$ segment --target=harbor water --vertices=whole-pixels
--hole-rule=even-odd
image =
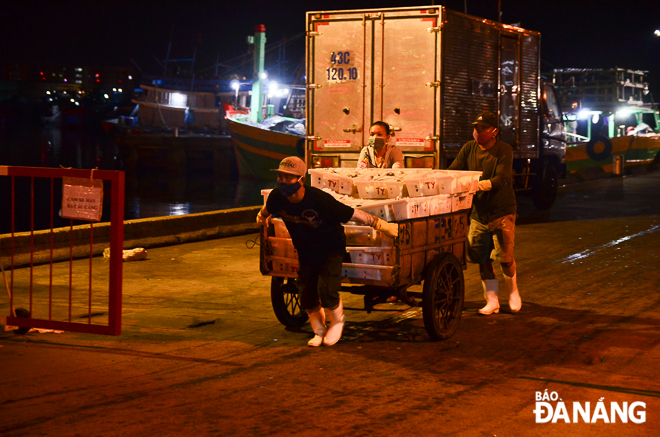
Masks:
[[[271,182],[239,177],[236,171],[215,172],[207,165],[191,166],[172,172],[166,167],[152,165],[147,160],[129,165],[127,152],[117,145],[115,136],[101,128],[100,124],[87,124],[70,127],[63,125],[43,125],[39,123],[20,123],[10,126],[3,126],[0,132],[0,165],[85,169],[124,170],[126,183],[124,219],[132,219],[179,215],[258,205],[263,202],[260,191],[264,188],[272,188],[275,184],[275,179]],[[14,190],[16,201],[15,232],[30,230],[31,219],[29,215],[31,190],[29,178],[16,178]],[[44,229],[50,227],[50,181],[35,179],[35,229]],[[11,232],[11,178],[0,178],[0,208],[7,213],[0,214],[0,233]],[[61,199],[61,184],[56,181],[54,187],[55,227],[69,225],[69,221],[59,218],[59,203]],[[103,220],[109,219],[109,203],[104,209]]]

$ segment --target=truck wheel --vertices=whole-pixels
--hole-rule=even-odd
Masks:
[[[431,339],[435,341],[448,339],[455,333],[462,315],[464,299],[464,278],[462,268],[457,258],[451,253],[441,253],[434,258],[428,266],[424,279],[422,299],[423,317],[425,328]]]
[[[534,180],[534,184],[532,188],[532,200],[537,209],[550,209],[555,202],[558,190],[558,173],[557,169],[553,163],[547,160],[543,160],[541,164],[536,167],[535,171],[536,175]]]
[[[279,277],[272,277],[271,284],[271,300],[274,312],[277,318],[284,326],[294,328],[299,328],[305,324],[308,319],[308,315],[302,308],[300,304],[298,290],[295,279]]]

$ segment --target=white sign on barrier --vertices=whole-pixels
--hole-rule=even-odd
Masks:
[[[103,200],[103,181],[98,179],[72,178],[66,176],[63,180],[62,211],[62,217],[66,218],[93,221],[97,222],[101,220]]]

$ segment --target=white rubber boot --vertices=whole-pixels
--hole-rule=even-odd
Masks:
[[[509,304],[511,312],[518,312],[521,308],[522,304],[521,299],[517,285],[517,274],[515,274],[511,277],[506,276],[508,275],[503,275],[506,287],[509,294]]]
[[[320,306],[311,312],[308,312],[310,323],[315,334],[313,338],[308,341],[308,345],[314,347],[318,347],[322,344],[327,331],[325,323],[325,310]]]
[[[478,310],[479,314],[488,315],[499,312],[498,287],[498,279],[489,279],[487,280],[482,280],[482,283],[487,302],[486,306]]]
[[[343,330],[345,319],[343,312],[343,304],[340,298],[339,306],[333,310],[328,310],[328,320],[329,324],[327,332],[323,340],[323,344],[327,346],[331,346],[338,342],[341,337]]]

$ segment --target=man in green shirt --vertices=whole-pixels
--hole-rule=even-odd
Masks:
[[[513,313],[519,311],[522,304],[517,285],[516,266],[514,258],[514,242],[516,211],[516,201],[513,185],[512,173],[513,153],[511,146],[497,139],[498,130],[498,116],[490,112],[482,112],[474,122],[473,141],[466,142],[448,169],[458,170],[483,171],[479,183],[479,190],[474,196],[470,219],[470,227],[468,237],[468,261],[478,264],[487,305],[479,310],[480,314],[488,315],[499,312],[498,285],[491,259],[491,252],[499,260],[507,289],[510,309]]]

